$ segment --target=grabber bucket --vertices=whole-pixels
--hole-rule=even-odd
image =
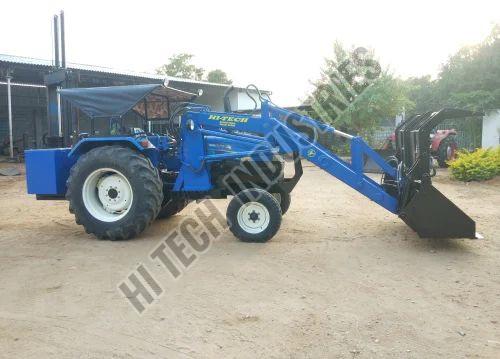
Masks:
[[[400,124],[396,129],[396,154],[399,164],[398,171],[400,176],[398,200],[399,204],[399,216],[407,225],[417,232],[420,237],[433,238],[476,238],[475,222],[466,214],[432,185],[430,174],[430,131],[443,120],[454,118],[462,118],[480,115],[479,113],[455,109],[443,109],[436,112],[429,112],[421,115],[417,115]]]

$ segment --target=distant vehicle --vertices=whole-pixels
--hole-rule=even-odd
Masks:
[[[431,144],[430,143],[431,154],[437,161],[440,168],[444,168],[448,167],[447,162],[455,159],[458,147],[455,137],[457,133],[455,129],[446,129],[444,130],[437,130],[433,133],[430,134]],[[381,150],[391,150],[396,151],[395,140],[395,133],[393,132],[384,142]]]

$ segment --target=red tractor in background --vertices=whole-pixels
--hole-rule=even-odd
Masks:
[[[455,137],[457,133],[455,129],[447,129],[445,130],[438,130],[430,135],[431,139],[431,153],[437,160],[440,167],[443,168],[448,166],[447,162],[455,159],[458,147]]]
[[[437,160],[439,167],[444,168],[448,167],[447,161],[453,160],[456,156],[457,149],[458,147],[456,142],[455,137],[457,133],[455,129],[447,129],[443,130],[437,130],[430,134],[431,144],[431,156]],[[395,140],[395,133],[393,132],[386,140],[383,145],[381,149],[386,151],[391,150],[396,151]]]

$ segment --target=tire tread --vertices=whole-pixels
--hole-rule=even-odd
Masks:
[[[150,160],[134,150],[120,146],[113,145],[94,148],[80,157],[76,164],[71,169],[67,184],[66,198],[69,202],[69,211],[74,214],[76,223],[83,226],[86,232],[94,235],[100,239],[121,240],[135,237],[145,229],[158,215],[163,198],[162,183],[157,170],[152,164]],[[104,161],[109,161],[110,168],[114,165],[127,167],[143,186],[141,190],[142,196],[137,201],[134,218],[129,218],[122,222],[120,226],[105,225],[101,222],[93,218],[79,202],[79,195],[81,198],[81,188],[75,188],[88,167],[96,161]]]

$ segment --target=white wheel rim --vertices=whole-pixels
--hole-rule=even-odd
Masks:
[[[126,216],[132,206],[133,200],[133,190],[127,178],[120,172],[114,169],[108,168],[101,168],[91,173],[86,179],[82,188],[82,196],[84,204],[88,212],[95,218],[104,222],[115,222]]]
[[[242,205],[239,209],[237,214],[237,218],[238,224],[242,229],[248,233],[256,234],[264,231],[268,227],[270,220],[270,215],[268,209],[262,204],[258,202],[249,202]]]

